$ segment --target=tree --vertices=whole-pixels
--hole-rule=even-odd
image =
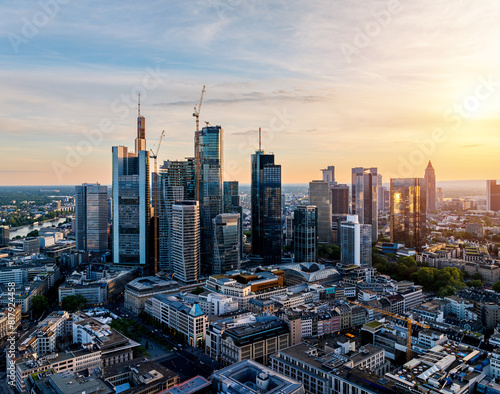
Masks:
[[[467,284],[469,287],[473,287],[481,289],[484,287],[483,282],[481,280],[475,279],[477,280],[474,280],[467,282]]]
[[[35,230],[32,231],[28,233],[26,237],[38,237],[39,235],[39,231],[35,229]]]
[[[42,295],[38,295],[33,297],[32,301],[32,305],[33,311],[35,315],[39,315],[48,308],[48,301],[46,297]]]
[[[492,288],[495,292],[500,293],[500,281],[495,282],[492,286]]]
[[[62,308],[67,311],[70,312],[74,312],[84,308],[87,303],[86,299],[83,296],[79,295],[72,295],[65,297],[62,301]]]
[[[199,286],[197,287],[193,290],[190,292],[193,294],[198,295],[204,292],[204,289],[201,287]]]

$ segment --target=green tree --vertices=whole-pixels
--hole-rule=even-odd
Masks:
[[[36,315],[39,315],[48,308],[48,301],[46,297],[42,295],[38,295],[33,297],[32,302],[33,313]]]
[[[193,290],[190,292],[193,294],[198,295],[204,292],[204,289],[201,287],[199,286],[197,287]]]
[[[39,231],[35,229],[35,230],[32,231],[28,233],[26,237],[38,237],[39,235]]]
[[[86,306],[87,302],[85,298],[83,296],[79,295],[72,295],[65,297],[62,301],[62,308],[67,311],[70,312],[75,312],[82,309]]]
[[[500,293],[500,281],[495,282],[492,286],[492,288],[495,292]]]

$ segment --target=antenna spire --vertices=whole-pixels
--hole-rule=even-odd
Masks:
[[[261,129],[259,126],[259,151],[261,151]]]
[[[138,117],[142,116],[140,114],[140,93],[138,93]]]

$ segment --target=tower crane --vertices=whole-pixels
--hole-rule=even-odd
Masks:
[[[406,322],[407,324],[407,335],[406,354],[406,358],[407,362],[411,360],[411,341],[412,325],[416,325],[427,329],[431,327],[423,323],[418,322],[412,319],[380,309],[368,306],[360,303],[356,301],[347,301],[352,304],[357,305],[366,309],[369,309],[374,311]]]
[[[200,141],[199,134],[199,116],[205,91],[205,85],[203,85],[200,100],[197,106],[194,107],[193,115],[196,121],[195,142],[195,183],[196,181],[195,188],[195,200],[200,201],[199,179],[200,175],[200,170],[201,162],[199,145]]]
[[[150,149],[150,157],[154,159],[154,164],[153,181],[154,183],[153,194],[154,192],[153,201],[154,212],[153,217],[153,242],[154,273],[156,274],[158,271],[158,194],[158,176],[157,159],[162,140],[166,132],[163,130],[160,136],[156,152]]]

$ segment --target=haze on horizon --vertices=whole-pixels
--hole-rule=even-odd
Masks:
[[[204,84],[207,88],[199,121],[223,126],[225,179],[250,182],[250,156],[258,147],[258,127],[263,127],[263,148],[276,154],[276,162],[282,165],[283,183],[305,183],[321,177],[320,169],[335,164],[338,182],[350,182],[351,167],[377,167],[387,183],[390,177],[423,176],[428,160],[432,161],[438,180],[498,179],[500,83],[500,55],[498,51],[500,3],[494,0],[380,1],[277,1],[273,2],[229,0],[178,2],[150,1],[146,7],[130,0],[107,4],[96,1],[43,0],[35,2],[24,0],[0,5],[3,16],[0,65],[3,71],[0,118],[0,185],[51,185],[90,182],[111,183],[111,147],[116,144],[132,147],[136,132],[137,92],[141,92],[141,113],[146,119],[147,148],[154,148],[162,130],[166,130],[158,161],[193,156],[194,120],[192,113]],[[90,150],[72,159],[71,153],[90,145]],[[106,132],[90,132],[101,126]]]

